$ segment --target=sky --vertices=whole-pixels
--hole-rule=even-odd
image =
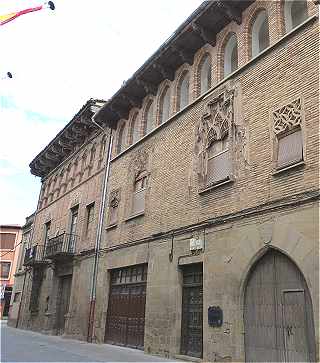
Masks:
[[[72,118],[89,98],[109,99],[121,86],[158,48],[201,3],[201,0],[86,0],[54,0],[56,8],[54,11],[47,9],[24,15],[0,27],[0,224],[24,224],[26,217],[35,211],[41,184],[40,178],[31,175],[28,165],[32,160]],[[0,0],[0,16],[9,13],[42,4],[41,0]],[[13,79],[4,79],[4,75],[9,71],[13,74]]]

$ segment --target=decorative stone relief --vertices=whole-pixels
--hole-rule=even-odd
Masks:
[[[50,212],[46,213],[44,219],[44,223],[46,223],[52,220],[52,214],[53,213]]]
[[[298,98],[290,103],[274,111],[273,112],[273,130],[276,135],[289,131],[297,126],[301,125],[302,119],[302,105],[301,98]]]
[[[197,174],[203,182],[206,178],[207,172],[208,152],[208,149],[214,141],[221,140],[226,136],[231,134],[234,116],[233,107],[234,90],[225,90],[222,94],[207,103],[205,107],[204,112],[195,130],[195,142],[194,151],[197,161]]]
[[[148,158],[148,154],[146,150],[138,150],[140,151],[136,152],[133,158],[132,162],[134,173],[135,179],[143,170],[144,172],[147,168]]]
[[[120,200],[120,189],[116,189],[118,190],[113,190],[110,194],[110,200],[109,204],[111,208],[117,208],[119,206]]]
[[[72,194],[70,199],[69,208],[69,209],[77,205],[78,204],[80,204],[81,200],[81,193],[79,192],[75,192],[77,193]]]

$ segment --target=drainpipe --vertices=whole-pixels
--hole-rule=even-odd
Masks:
[[[94,334],[95,304],[96,306],[96,290],[98,270],[98,266],[100,249],[104,217],[105,205],[107,190],[109,174],[111,156],[113,137],[112,133],[112,129],[110,129],[110,133],[108,135],[107,131],[94,121],[95,114],[91,120],[98,128],[102,130],[104,134],[109,136],[107,154],[107,161],[103,177],[103,182],[99,215],[95,246],[95,250],[93,266],[93,270],[91,286],[88,328],[87,341],[92,342]]]

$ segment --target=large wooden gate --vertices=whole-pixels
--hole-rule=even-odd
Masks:
[[[183,288],[182,311],[182,316],[181,347],[181,353],[185,355],[197,357],[202,357],[203,349],[203,277],[202,264],[192,264],[183,268]]]
[[[146,290],[147,274],[147,265],[139,265],[115,270],[111,272],[111,282],[107,315],[106,325],[105,342],[108,343],[126,346],[140,349],[144,349],[144,335],[145,313]]]
[[[270,250],[253,267],[248,278],[245,294],[244,309],[246,362],[310,362],[315,360],[315,342],[312,307],[309,291],[303,276],[294,263],[278,251]]]
[[[58,278],[60,279],[59,283],[59,287],[57,303],[57,334],[60,335],[64,333],[65,325],[65,316],[68,312],[69,310],[69,306],[71,290],[72,279],[72,275],[68,275]]]

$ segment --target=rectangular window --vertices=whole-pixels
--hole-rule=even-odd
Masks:
[[[133,206],[132,210],[133,214],[135,214],[143,212],[145,208],[145,196],[147,184],[147,176],[143,176],[143,177],[137,179],[135,183],[135,186],[133,196]]]
[[[278,137],[278,147],[277,168],[281,169],[288,166],[293,165],[303,160],[303,150],[302,133],[301,128],[291,133],[287,134]]]
[[[9,261],[1,261],[0,264],[0,278],[3,279],[9,279],[11,266],[11,262]]]
[[[0,249],[6,249],[13,250],[14,248],[15,241],[16,237],[16,234],[14,233],[0,233]]]
[[[86,214],[87,218],[86,223],[86,236],[90,235],[93,223],[94,217],[94,203],[92,203],[86,207]]]

